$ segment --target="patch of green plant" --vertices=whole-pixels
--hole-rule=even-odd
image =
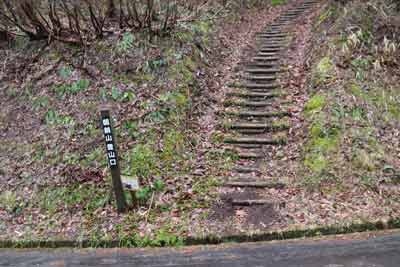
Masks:
[[[17,96],[18,96],[18,92],[17,88],[13,87],[8,87],[6,91],[6,95],[11,98],[13,98]]]
[[[165,188],[165,184],[162,179],[157,179],[150,185],[144,186],[137,191],[135,193],[136,197],[141,203],[145,203],[149,200],[152,195],[152,194],[159,193],[163,192]]]
[[[183,238],[175,234],[170,233],[163,229],[160,229],[157,233],[154,239],[151,243],[152,246],[157,246],[161,247],[166,246],[183,246]]]
[[[218,131],[214,131],[211,135],[211,142],[214,143],[223,143],[225,135],[223,132]]]
[[[184,43],[188,43],[193,41],[194,37],[194,36],[193,32],[186,30],[180,30],[182,31],[177,31],[175,34],[175,38],[176,38],[182,42]]]
[[[304,111],[306,115],[311,115],[321,111],[324,107],[326,103],[326,98],[324,95],[320,94],[315,94],[313,97],[308,100],[304,107]]]
[[[133,121],[125,121],[123,124],[123,128],[129,136],[136,139],[137,138],[140,136],[139,128],[137,122]]]
[[[165,104],[169,106],[178,113],[185,111],[189,104],[188,99],[186,95],[178,91],[171,91],[173,92],[168,92],[159,96],[159,101],[160,99],[161,103]]]
[[[20,207],[19,202],[17,198],[17,194],[15,192],[6,190],[1,192],[0,193],[0,208],[1,208],[9,212],[16,212]]]
[[[315,67],[313,74],[314,84],[317,85],[324,83],[331,78],[332,78],[334,67],[332,60],[330,57],[326,56],[321,59]]]
[[[271,0],[271,4],[272,6],[276,6],[286,4],[286,0]]]
[[[358,84],[354,83],[353,82],[350,86],[350,90],[353,95],[359,97],[363,96],[364,94],[363,90],[362,89]]]
[[[234,164],[239,158],[237,151],[226,149],[224,150],[211,150],[207,152],[206,157],[207,161],[212,163],[216,168],[217,169],[222,171],[224,170],[228,170],[232,168]]]
[[[351,111],[350,113],[352,118],[354,119],[352,120],[359,121],[364,121],[362,120],[366,119],[366,111],[361,107],[354,107]]]
[[[221,183],[217,178],[213,177],[208,177],[205,179],[203,179],[196,182],[195,183],[192,188],[194,193],[202,195],[207,194],[214,188],[220,185]]]
[[[163,146],[161,156],[162,159],[166,161],[177,160],[182,157],[182,153],[184,152],[185,146],[185,138],[184,134],[180,132],[175,129],[170,129],[165,135],[163,141]]]
[[[60,69],[58,73],[61,78],[65,80],[71,77],[73,70],[70,66],[64,66],[61,68]]]
[[[355,149],[355,151],[353,151],[353,160],[352,158],[353,167],[361,170],[370,172],[375,170],[376,168],[377,162],[375,161],[379,158],[377,158],[375,153],[371,153],[367,151],[364,149]]]
[[[384,117],[385,121],[389,122],[394,120],[399,122],[400,118],[400,94],[397,88],[393,90],[387,90],[384,88],[377,88],[368,94],[370,103],[372,103],[381,113]]]
[[[49,106],[50,101],[48,96],[38,96],[33,99],[32,106],[34,110],[38,110],[42,108],[45,108]]]
[[[131,33],[127,32],[123,34],[122,39],[118,42],[117,47],[117,51],[120,53],[126,53],[131,49],[133,48],[135,40],[135,36]]]
[[[183,246],[184,242],[182,237],[177,234],[171,233],[171,231],[164,227],[156,232],[153,237],[147,235],[145,236],[140,236],[137,234],[122,237],[122,242],[121,246],[126,247],[161,247],[170,246],[168,247],[175,246],[173,247]]]
[[[370,64],[371,64],[369,59],[360,57],[355,59],[354,58],[351,62],[351,65],[353,68],[356,74],[356,79],[360,81],[363,81],[365,78],[366,72],[369,68]]]
[[[143,187],[139,189],[139,190],[135,192],[135,195],[137,199],[140,203],[146,203],[150,198],[152,194],[152,190],[150,186],[143,186]]]
[[[155,59],[147,60],[144,64],[143,69],[146,73],[158,71],[163,67],[164,67],[167,65],[167,61],[163,58],[159,58]]]
[[[336,9],[334,7],[330,7],[322,13],[318,18],[317,22],[315,26],[317,26],[317,27],[321,24],[325,22],[328,18],[332,17],[336,12]]]
[[[38,207],[49,214],[54,214],[62,210],[67,210],[71,212],[78,210],[82,210],[90,213],[99,208],[104,207],[109,200],[108,190],[97,185],[85,184],[77,184],[79,185],[65,186],[48,186],[36,192],[35,200],[36,198]]]
[[[169,116],[169,109],[161,109],[154,111],[150,113],[146,116],[146,119],[149,119],[151,122],[160,124],[166,122],[166,121]]]
[[[330,57],[325,57],[321,59],[317,65],[317,67],[316,69],[318,74],[322,77],[328,77],[330,73],[333,69],[333,65],[332,61]]]
[[[146,83],[154,81],[157,79],[157,75],[156,75],[152,72],[147,72],[141,71],[143,72],[138,72],[132,77],[132,81],[138,84]]]
[[[85,156],[83,160],[80,161],[80,165],[81,164],[84,166],[93,166],[100,165],[102,166],[102,162],[104,162],[104,149],[101,147],[97,147],[90,152],[90,153]],[[104,163],[103,163],[104,166],[106,164]]]
[[[310,132],[309,139],[305,148],[304,165],[316,175],[314,176],[318,176],[325,172],[328,168],[329,162],[329,157],[337,150],[339,145],[340,131],[339,129],[334,127],[325,125],[323,121],[319,120],[315,120],[310,127]]]
[[[54,87],[53,89],[58,96],[61,97],[62,97],[67,94],[76,94],[85,90],[89,88],[90,84],[90,81],[86,79],[81,79],[69,84],[64,84]]]
[[[130,160],[131,164],[131,175],[139,177],[146,178],[155,173],[157,169],[157,164],[156,166],[157,158],[156,154],[154,150],[150,145],[146,144],[138,144],[131,150],[131,156]]]
[[[125,102],[131,102],[135,100],[136,99],[136,95],[131,91],[123,91],[125,92],[120,91],[117,87],[113,86],[111,90],[111,97],[114,101]]]
[[[209,33],[211,30],[211,22],[206,20],[199,20],[192,24],[192,27],[196,33],[205,34]]]
[[[98,132],[99,134],[99,129],[96,127],[94,123],[87,123],[86,125],[85,123],[83,130],[81,127],[81,131],[85,136],[92,137],[97,136]]]
[[[184,59],[182,60],[178,60],[175,65],[170,66],[169,71],[169,77],[174,80],[178,80],[183,82],[188,85],[193,83],[195,80],[195,76],[193,72],[196,68],[196,66],[193,60],[188,57],[184,57]]]
[[[75,125],[75,121],[71,116],[65,115],[61,115],[56,111],[52,109],[50,109],[45,115],[45,120],[46,124],[53,125],[60,125],[71,126]]]
[[[163,123],[169,120],[172,120],[176,122],[184,120],[186,117],[184,111],[186,111],[190,103],[186,95],[177,90],[176,91],[168,92],[160,95],[156,104],[158,104],[159,108],[152,112],[147,115],[147,119],[154,123]]]
[[[287,119],[282,118],[284,119],[274,120],[272,123],[272,127],[273,127],[277,129],[289,129],[290,127],[290,121],[291,120]]]
[[[79,154],[78,153],[68,152],[63,155],[63,162],[68,165],[78,165],[80,162],[80,158],[81,158]]]

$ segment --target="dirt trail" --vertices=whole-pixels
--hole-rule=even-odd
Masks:
[[[268,192],[269,190],[286,188],[287,178],[277,175],[270,163],[274,154],[285,149],[286,144],[291,141],[288,136],[292,126],[291,118],[296,115],[296,100],[292,89],[287,80],[293,80],[293,71],[287,66],[297,66],[298,62],[291,64],[289,57],[293,52],[288,49],[295,39],[304,32],[304,28],[311,28],[310,22],[304,22],[305,17],[312,15],[321,2],[315,1],[304,1],[289,8],[270,24],[261,31],[256,33],[256,46],[240,64],[238,80],[229,85],[229,91],[225,93],[224,104],[225,108],[221,121],[225,129],[225,136],[224,141],[226,149],[234,151],[239,156],[236,165],[224,180],[220,189],[222,202],[215,208],[214,219],[223,220],[236,215],[234,224],[251,224],[258,230],[267,228],[273,224],[279,222],[279,208],[284,206],[285,202]],[[303,53],[303,49],[297,49]],[[305,56],[301,55],[304,61]]]

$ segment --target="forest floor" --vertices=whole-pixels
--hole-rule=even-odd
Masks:
[[[229,86],[240,81],[243,64],[255,48],[255,34],[261,31],[285,10],[302,2],[297,0],[277,5],[254,6],[217,15],[219,19],[189,22],[171,36],[149,42],[143,34],[118,33],[84,50],[58,43],[47,44],[18,38],[11,44],[1,44],[0,55],[4,60],[0,73],[0,123],[2,127],[0,149],[0,240],[13,240],[15,244],[37,240],[89,240],[91,247],[110,240],[120,240],[120,246],[145,246],[180,245],[189,237],[200,238],[285,231],[379,223],[384,227],[398,226],[400,215],[400,106],[398,61],[400,48],[395,44],[399,27],[391,24],[392,9],[382,0],[376,5],[353,2],[346,7],[347,14],[339,4],[323,1],[288,29],[293,35],[282,60],[285,71],[280,80],[291,116],[281,120],[290,127],[285,136],[287,143],[270,149],[263,160],[262,177],[275,179],[287,186],[277,189],[256,189],[255,194],[285,205],[249,207],[233,207],[229,202],[235,194],[244,192],[239,188],[227,189],[221,186],[238,159],[238,155],[223,144],[225,118],[221,115]],[[111,180],[106,161],[98,111],[102,104],[111,104],[123,174],[140,178],[141,189],[136,195],[141,205],[123,214],[117,213],[111,192]],[[375,8],[379,15],[371,18]],[[215,11],[210,7],[211,18]]]

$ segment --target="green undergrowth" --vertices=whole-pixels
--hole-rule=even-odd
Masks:
[[[398,131],[400,123],[400,91],[392,62],[399,59],[399,47],[395,44],[394,33],[389,31],[384,35],[378,30],[378,26],[386,25],[381,19],[381,12],[396,12],[389,8],[389,1],[379,1],[378,6],[383,9],[376,14],[370,10],[377,8],[369,2],[365,5],[356,2],[348,4],[345,8],[335,4],[322,13],[316,26],[316,32],[325,32],[327,37],[314,57],[309,90],[310,96],[304,107],[304,114],[308,127],[308,138],[303,150],[304,184],[315,188],[326,185],[345,186],[362,186],[374,188],[380,183],[396,183],[397,178],[392,175],[400,170],[396,158],[399,141],[393,136],[393,132]],[[355,26],[353,31],[345,31],[344,27],[350,22]],[[387,169],[395,170],[388,174]],[[344,13],[338,12],[342,9]]]

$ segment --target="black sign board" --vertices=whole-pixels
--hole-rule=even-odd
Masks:
[[[109,109],[101,109],[101,124],[105,140],[107,156],[109,166],[111,170],[112,180],[113,184],[113,188],[115,193],[118,211],[121,212],[125,211],[126,207],[126,201],[121,180],[121,174],[118,160],[118,156],[116,144],[111,123],[111,118]]]

